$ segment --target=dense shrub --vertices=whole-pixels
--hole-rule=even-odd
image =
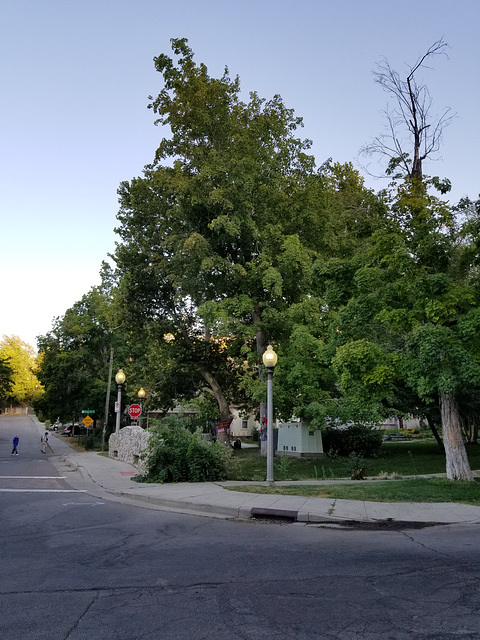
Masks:
[[[145,482],[197,482],[221,480],[227,478],[227,466],[229,455],[222,444],[218,443],[207,442],[199,428],[193,433],[182,424],[174,423],[155,426],[149,442],[146,474],[140,479]]]
[[[368,426],[357,424],[344,429],[336,428],[329,428],[323,435],[323,443],[325,452],[332,455],[347,456],[354,454],[361,457],[376,457],[382,444],[382,432],[373,428]]]
[[[95,446],[95,440],[94,436],[89,434],[90,435],[87,435],[84,441],[84,446],[85,450],[93,450]]]

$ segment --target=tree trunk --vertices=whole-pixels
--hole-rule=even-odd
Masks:
[[[206,369],[198,365],[198,369],[200,373],[209,386],[218,404],[220,416],[219,420],[220,422],[229,420],[231,417],[229,404],[220,386],[213,375]],[[230,447],[230,437],[226,430],[217,436],[217,440],[223,443],[226,447]]]
[[[108,424],[108,420],[110,399],[110,394],[113,364],[114,349],[113,346],[110,348],[109,367],[109,371],[108,375],[106,396],[105,403],[105,409],[103,426],[102,431],[102,441],[101,450],[104,451],[106,433]]]
[[[426,416],[427,422],[433,434],[442,453],[445,453],[445,448],[444,444],[432,419],[430,415],[427,412]]]
[[[446,468],[447,478],[451,480],[464,480],[473,481],[473,475],[468,460],[460,422],[460,414],[457,400],[452,393],[439,392],[443,435],[446,457]]]

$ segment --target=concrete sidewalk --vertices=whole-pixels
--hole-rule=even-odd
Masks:
[[[410,523],[480,523],[480,507],[451,503],[386,503],[247,493],[225,488],[251,483],[220,482],[163,484],[143,484],[131,480],[137,472],[133,466],[93,452],[77,453],[58,437],[52,443],[57,455],[50,455],[50,459],[72,487],[84,490],[97,497],[172,511],[214,517],[248,519],[256,516],[273,517],[288,517],[297,522],[310,523],[329,523],[350,521],[363,522],[379,522],[390,521]],[[331,482],[313,481],[309,482],[301,481],[296,484],[331,484]],[[291,485],[295,482],[276,482],[277,485]]]

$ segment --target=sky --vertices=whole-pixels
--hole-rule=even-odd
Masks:
[[[339,162],[352,162],[365,177],[366,185],[378,191],[386,185],[361,169],[360,148],[384,131],[388,97],[374,81],[372,71],[383,57],[399,72],[405,71],[440,37],[449,44],[448,57],[439,57],[418,79],[424,79],[432,95],[434,114],[449,106],[456,117],[445,131],[439,160],[424,167],[426,173],[452,180],[451,203],[464,196],[479,197],[478,150],[480,146],[479,98],[480,28],[480,1],[471,0],[193,0],[0,0],[0,335],[16,335],[35,348],[37,336],[51,331],[53,321],[98,283],[101,264],[114,249],[119,184],[142,174],[166,132],[154,125],[154,114],[147,107],[149,95],[156,96],[162,88],[162,76],[154,69],[153,58],[162,53],[171,54],[170,38],[187,37],[197,61],[207,64],[210,76],[219,77],[227,65],[231,76],[239,75],[244,98],[251,90],[268,99],[277,93],[305,122],[299,136],[313,140],[312,152],[318,165],[330,158]]]

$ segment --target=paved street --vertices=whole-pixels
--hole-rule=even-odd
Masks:
[[[398,531],[363,531],[297,523],[289,524],[226,520],[181,514],[113,501],[70,481],[68,474],[60,474],[41,451],[36,423],[27,418],[0,418],[0,489],[2,569],[0,580],[0,640],[76,640],[239,639],[444,640],[480,638],[478,599],[480,568],[480,533],[477,525],[438,526]],[[10,455],[13,432],[20,433],[19,457]]]

